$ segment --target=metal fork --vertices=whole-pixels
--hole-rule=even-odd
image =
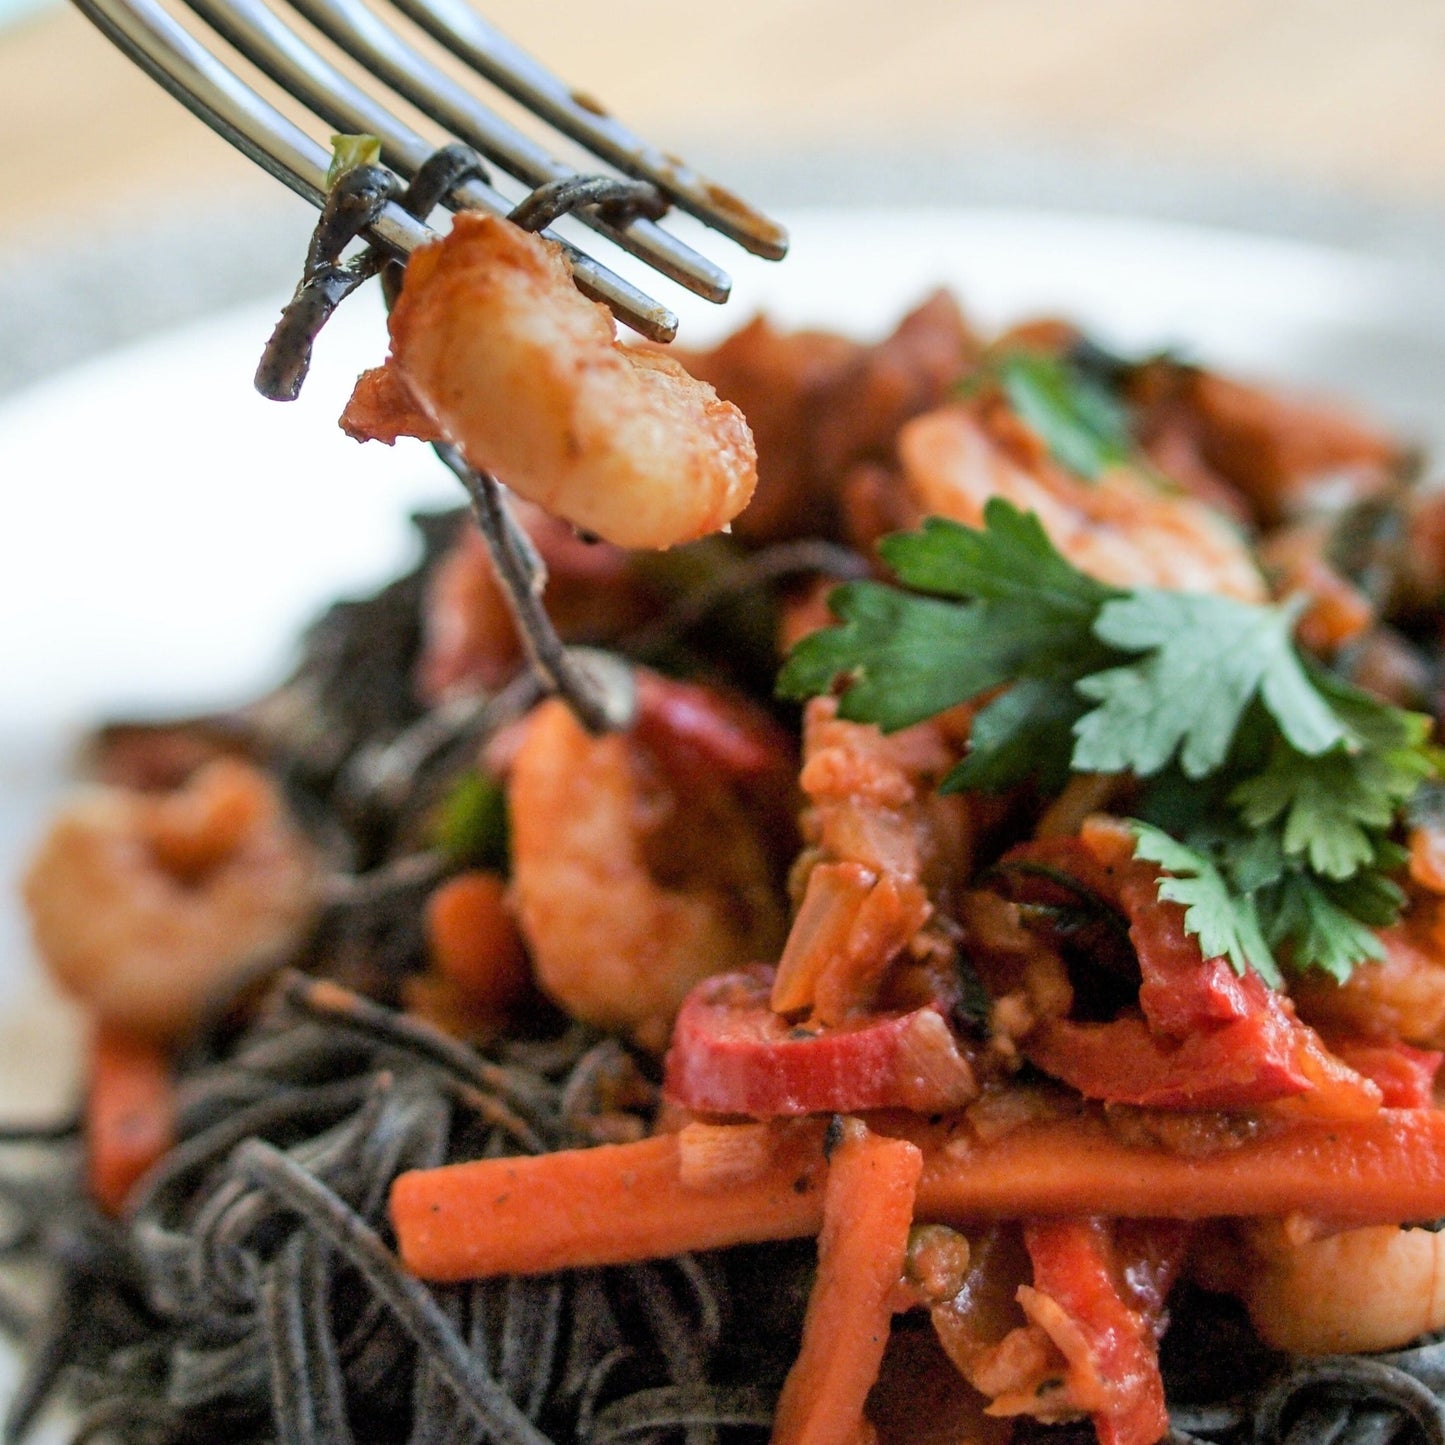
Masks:
[[[281,5],[290,6],[385,85],[530,190],[578,173],[536,141],[496,115],[360,0],[280,0],[276,10],[262,0],[183,0],[202,22],[334,131],[372,134],[381,141],[384,164],[408,180],[436,147],[318,53],[283,17]],[[788,242],[784,229],[677,159],[643,142],[586,96],[570,89],[459,0],[389,0],[399,11],[493,85],[628,177],[650,182],[670,202],[759,256],[780,260]],[[213,130],[318,208],[325,201],[330,150],[280,113],[155,0],[74,0],[78,7],[126,54]],[[726,301],[731,283],[727,273],[651,220],[639,218],[623,223],[600,206],[575,212],[581,222],[686,288],[714,302]],[[677,331],[672,311],[561,238],[579,287],[648,339],[670,341]],[[372,242],[402,257],[434,233],[395,203],[387,204],[366,234]],[[473,179],[455,187],[446,204],[506,215],[514,204],[490,185]]]

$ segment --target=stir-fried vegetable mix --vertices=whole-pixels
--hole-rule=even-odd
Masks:
[[[419,568],[369,601],[339,604],[312,630],[290,681],[229,714],[99,733],[90,788],[63,806],[24,881],[38,951],[94,1020],[86,1101],[74,1124],[4,1130],[2,1256],[51,1268],[44,1308],[0,1292],[0,1328],[26,1337],[29,1366],[5,1428],[18,1440],[62,1380],[83,1412],[81,1433],[141,1442],[725,1442],[769,1435],[779,1445],[1100,1439],[1104,1443],[1444,1440],[1445,1117],[1434,1092],[1445,1041],[1445,829],[1438,745],[1445,503],[1402,447],[1339,410],[1233,381],[1170,356],[1121,359],[1052,320],[982,339],[940,294],[875,346],[756,321],[709,353],[618,353],[545,243],[487,222],[415,261],[385,370],[369,374],[347,416],[356,432],[435,438],[470,491],[489,544],[464,514],[425,519]],[[481,461],[520,466],[530,496],[621,541],[667,541],[715,526],[752,481],[735,405],[756,442],[757,492],[731,532],[666,553],[631,553],[521,503],[511,523]],[[609,678],[610,706],[578,718],[527,666],[540,652],[507,574],[546,576],[555,676]],[[726,499],[670,496],[707,458],[670,470],[667,436],[694,415],[727,432]],[[584,333],[629,409],[611,414],[537,335]],[[471,309],[507,317],[483,364],[451,322]],[[506,368],[521,409],[473,403]],[[476,248],[501,243],[513,263],[487,271]]]

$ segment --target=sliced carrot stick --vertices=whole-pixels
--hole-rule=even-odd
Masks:
[[[689,1188],[682,1184],[678,1135],[660,1135],[638,1142],[524,1157],[485,1160],[402,1174],[392,1186],[390,1209],[403,1260],[412,1273],[432,1280],[453,1280],[660,1258],[695,1249],[816,1234],[821,1219],[824,1172],[822,1122],[812,1119],[773,1126],[774,1141],[751,1178],[735,1179],[723,1190]]]
[[[162,1046],[102,1022],[91,1037],[85,1134],[89,1191],[103,1212],[118,1216],[134,1184],[173,1144],[173,1091],[168,1053]]]
[[[1445,1110],[1381,1110],[1368,1120],[1334,1123],[1300,1123],[1252,1138],[1222,1135],[1213,1151],[1186,1155],[1121,1141],[1101,1119],[1065,1120],[1026,1126],[985,1146],[972,1143],[960,1125],[947,1140],[948,1125],[933,1127],[902,1120],[896,1131],[921,1143],[927,1157],[918,1200],[919,1219],[950,1223],[981,1217],[1075,1214],[1190,1219],[1240,1215],[1283,1216],[1297,1210],[1343,1223],[1391,1223],[1436,1217],[1445,1206]]]
[[[505,903],[506,883],[499,874],[479,870],[460,874],[440,885],[426,900],[426,931],[429,952],[438,973],[458,989],[464,1001],[483,1011],[501,1016],[524,995],[531,981],[521,937]]]
[[[1297,1211],[1345,1224],[1394,1223],[1445,1216],[1445,1110],[1381,1110],[1369,1120],[1331,1124],[1296,1124],[1256,1137],[1222,1132],[1212,1152],[1174,1154],[1153,1146],[1124,1142],[1095,1115],[1026,1125],[986,1145],[977,1141],[961,1118],[935,1125],[918,1116],[888,1115],[869,1121],[874,1130],[915,1142],[925,1155],[916,1208],[919,1221],[961,1224],[983,1219],[1073,1214],[1190,1219],[1238,1215],[1281,1216]],[[814,1118],[777,1126],[777,1143],[754,1177],[720,1192],[689,1189],[681,1182],[677,1136],[539,1156],[480,1161],[401,1175],[392,1189],[392,1218],[407,1267],[426,1279],[449,1280],[638,1261],[687,1251],[816,1234],[822,1219],[822,1125]]]
[[[855,1445],[866,1433],[864,1408],[879,1371],[889,1333],[894,1294],[902,1276],[915,1193],[922,1166],[922,1152],[910,1143],[871,1133],[859,1120],[848,1120],[831,1160],[825,1189],[817,1276],[807,1307],[800,1350],[779,1398],[771,1445]]]

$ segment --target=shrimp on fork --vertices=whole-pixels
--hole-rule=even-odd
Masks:
[[[587,532],[629,548],[664,548],[722,530],[747,505],[756,484],[756,448],[742,413],[667,355],[621,347],[607,309],[579,294],[559,246],[499,218],[468,211],[458,216],[449,235],[415,252],[390,320],[391,354],[383,367],[363,375],[341,421],[345,431],[361,440],[413,435],[453,443],[473,468],[493,473],[515,492]]]

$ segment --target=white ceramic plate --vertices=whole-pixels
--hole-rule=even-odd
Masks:
[[[403,519],[409,508],[456,502],[457,490],[423,447],[356,447],[334,425],[354,374],[385,350],[380,304],[370,295],[348,303],[321,339],[315,371],[300,403],[281,407],[258,399],[249,380],[280,303],[223,315],[81,366],[0,406],[0,894],[0,1114],[65,1093],[70,1076],[55,1010],[44,1010],[13,898],[19,860],[60,783],[67,746],[90,719],[124,710],[162,711],[221,703],[251,694],[283,669],[300,625],[332,596],[378,583],[404,564],[410,543]],[[735,269],[735,299],[724,311],[682,298],[684,340],[703,343],[764,305],[785,321],[876,334],[934,285],[950,285],[985,325],[1044,310],[1068,315],[1125,350],[1171,345],[1234,370],[1351,395],[1407,434],[1438,447],[1445,442],[1445,341],[1420,317],[1432,278],[1371,257],[1238,233],[1132,220],[1009,210],[810,213],[793,217],[794,253],[781,267],[732,256],[715,237],[702,245]],[[7,1394],[14,1362],[0,1357],[0,1400]]]

